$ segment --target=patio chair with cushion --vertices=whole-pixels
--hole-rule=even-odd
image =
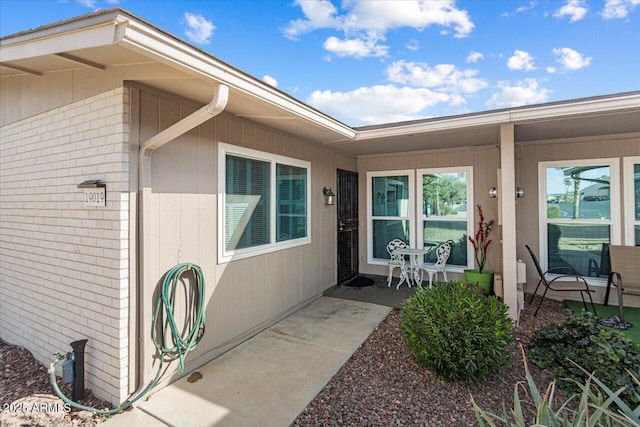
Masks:
[[[389,265],[388,283],[388,287],[391,286],[394,268],[400,268],[402,271],[406,266],[407,261],[404,256],[395,252],[396,249],[408,247],[407,243],[399,239],[395,239],[389,242],[386,249],[390,256]]]
[[[439,245],[436,250],[436,254],[437,258],[436,262],[432,264],[425,264],[421,267],[423,271],[426,271],[429,276],[429,288],[433,287],[432,286],[434,275],[437,280],[438,273],[442,272],[444,277],[444,281],[448,281],[446,270],[446,265],[452,251],[454,243],[451,239]]]
[[[544,291],[539,304],[534,313],[535,317],[540,308],[548,291],[561,292],[579,292],[585,309],[588,311],[588,309],[584,295],[586,294],[590,301],[594,315],[596,311],[592,298],[591,293],[596,292],[590,288],[585,278],[578,273],[571,267],[554,267],[545,272],[542,271],[536,253],[527,245],[525,245],[530,254],[540,278],[535,290],[532,295],[529,303],[532,304],[535,296],[541,284],[544,284]]]

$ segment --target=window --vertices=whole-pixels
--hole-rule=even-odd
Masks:
[[[238,259],[309,243],[310,211],[308,196],[310,189],[310,162],[220,143],[219,148],[219,262],[227,262],[233,259]]]
[[[619,210],[618,159],[591,159],[579,161],[545,162],[539,164],[540,202],[540,255],[543,268],[572,267],[582,275],[606,278],[606,272],[601,269],[604,259],[603,244],[619,243]]]
[[[631,246],[640,246],[640,156],[623,158],[624,188],[625,224],[625,244]]]
[[[473,262],[472,248],[467,243],[467,235],[473,232],[473,211],[467,206],[473,206],[472,193],[472,181],[473,167],[463,167],[373,172],[367,173],[367,210],[369,230],[368,237],[368,264],[386,264],[389,257],[385,247],[392,239],[400,239],[412,246],[422,247],[426,245],[435,247],[448,240],[453,240],[455,244],[449,263],[462,269],[469,268],[469,261]],[[425,262],[436,262],[436,257],[435,252],[425,255]]]
[[[419,227],[417,235],[417,247],[431,246],[435,247],[448,240],[452,240],[455,244],[450,258],[448,262],[452,265],[470,269],[469,260],[473,260],[471,249],[467,242],[467,236],[473,232],[473,208],[472,191],[472,167],[454,168],[422,169],[417,171],[418,184],[417,191]],[[431,252],[425,256],[425,261],[432,263],[437,260],[435,252]]]
[[[394,239],[400,239],[410,244],[414,244],[413,220],[414,210],[414,171],[410,170],[398,171],[372,172],[367,173],[367,207],[369,228],[368,257],[368,263],[380,264],[385,263],[389,256],[386,250],[387,244]]]

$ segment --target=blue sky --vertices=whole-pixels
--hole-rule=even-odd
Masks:
[[[269,83],[341,121],[354,126],[450,115],[615,93],[640,89],[640,0],[531,0],[409,1],[357,0],[249,1],[40,0],[36,1],[0,0],[0,32],[2,36],[101,9],[120,7],[260,79]]]

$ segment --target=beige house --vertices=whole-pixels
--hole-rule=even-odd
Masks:
[[[319,296],[324,290],[357,273],[387,275],[385,244],[392,238],[402,238],[419,247],[453,239],[456,243],[448,277],[461,280],[463,269],[474,267],[473,252],[465,237],[474,232],[478,216],[472,206],[483,205],[486,216],[497,220],[487,267],[501,275],[505,300],[514,319],[518,316],[518,281],[534,286],[538,280],[524,245],[535,248],[544,267],[567,262],[587,274],[602,300],[605,281],[600,259],[602,243],[640,245],[640,91],[456,116],[357,128],[352,128],[122,10],[113,8],[1,38],[0,44],[0,339],[27,347],[43,363],[56,351],[68,351],[70,341],[88,338],[87,384],[97,395],[117,404],[152,379],[156,368],[150,333],[156,294],[164,274],[176,264],[187,262],[201,265],[206,282],[206,334],[187,360],[187,371],[219,355]],[[608,189],[606,198],[576,202],[576,195],[597,181]],[[337,193],[337,205],[325,205],[325,187]],[[518,277],[518,258],[528,265],[526,277]]]

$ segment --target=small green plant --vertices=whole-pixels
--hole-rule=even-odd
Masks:
[[[461,282],[438,283],[433,289],[418,289],[415,295],[406,301],[401,312],[402,330],[412,351],[416,357],[418,363],[439,377],[448,380],[469,380],[482,379],[498,371],[509,362],[510,350],[514,340],[511,320],[507,315],[507,306],[494,297],[488,298]]]
[[[629,404],[640,404],[640,386],[632,380],[631,373],[638,373],[640,368],[640,345],[634,343],[621,332],[608,330],[602,327],[592,313],[584,311],[577,316],[568,310],[565,313],[567,317],[565,323],[550,325],[535,332],[533,337],[529,354],[530,360],[541,368],[551,368],[560,387],[574,393],[578,388],[575,381],[584,381],[592,371],[603,382],[616,389],[626,387],[620,398]],[[583,369],[577,366],[572,362],[579,362]],[[573,379],[568,381],[563,378]]]
[[[578,392],[563,402],[558,408],[554,409],[555,381],[551,381],[543,395],[540,391],[529,371],[523,349],[523,357],[529,393],[524,388],[523,384],[519,383],[515,386],[513,407],[509,411],[505,408],[502,416],[487,412],[479,407],[471,396],[472,404],[479,426],[497,426],[496,422],[506,426],[521,427],[527,426],[570,427],[604,426],[637,427],[640,423],[640,405],[632,410],[619,396],[625,391],[624,387],[614,392],[592,374],[588,375],[584,383],[575,382]],[[527,399],[522,398],[520,392],[524,389]],[[529,404],[533,404],[533,410],[527,411]],[[634,383],[639,384],[638,379],[632,376]],[[587,372],[574,363],[577,369]]]

